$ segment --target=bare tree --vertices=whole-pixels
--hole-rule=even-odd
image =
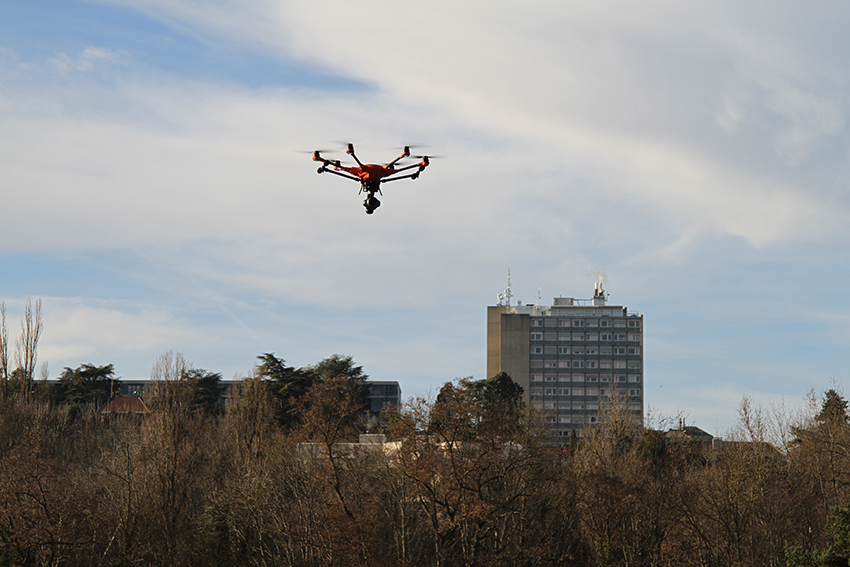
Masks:
[[[16,342],[16,361],[22,372],[21,392],[25,401],[29,401],[32,391],[32,384],[36,366],[37,356],[37,347],[43,327],[43,321],[41,307],[42,303],[40,298],[36,300],[34,308],[29,297],[26,302],[24,318],[21,323],[21,336]]]
[[[8,399],[9,360],[8,343],[8,335],[6,321],[5,302],[0,301],[0,380],[2,380],[2,401]]]

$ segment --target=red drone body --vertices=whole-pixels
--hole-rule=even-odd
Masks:
[[[381,193],[380,187],[382,183],[402,179],[417,179],[419,175],[430,163],[429,156],[417,156],[422,160],[417,163],[400,167],[395,167],[399,161],[410,156],[410,146],[405,146],[401,155],[391,162],[385,165],[373,164],[362,164],[355,154],[353,144],[348,144],[346,153],[354,159],[357,165],[349,167],[341,165],[340,160],[330,160],[323,158],[318,150],[313,152],[313,160],[323,163],[316,172],[320,174],[327,172],[346,178],[359,181],[361,185],[360,192],[366,192],[367,196],[363,203],[367,214],[371,214],[380,206],[380,202],[375,195]],[[417,169],[413,173],[402,175],[397,174],[413,169]]]

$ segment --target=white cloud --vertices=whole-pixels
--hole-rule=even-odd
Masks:
[[[168,311],[154,306],[140,306],[132,311],[128,311],[128,305],[112,304],[106,301],[78,298],[43,298],[45,326],[39,359],[50,361],[74,361],[87,362],[89,357],[106,353],[118,358],[164,352],[178,345],[197,341],[201,333]],[[64,365],[74,366],[73,362]]]
[[[77,58],[72,58],[64,53],[57,54],[57,57],[49,60],[50,64],[63,73],[72,72],[80,72],[87,73],[92,72],[97,64],[105,62],[110,63],[119,63],[124,61],[131,56],[127,50],[114,50],[105,48],[93,47],[86,47]]]

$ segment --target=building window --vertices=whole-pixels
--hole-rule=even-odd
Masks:
[[[557,368],[557,361],[552,361],[546,360],[548,361],[544,361],[543,367],[548,369],[552,369]]]
[[[572,361],[572,368],[583,368],[584,366],[584,361],[583,361],[576,360]]]
[[[543,354],[543,347],[537,346],[532,346],[531,349],[531,354]]]
[[[598,321],[594,319],[589,319],[591,320],[586,320],[586,326],[589,327],[597,327],[598,325]]]
[[[542,382],[543,380],[543,375],[541,374],[531,374],[530,382]]]
[[[561,355],[569,355],[570,353],[570,347],[558,347],[558,354]]]
[[[610,327],[611,325],[611,321],[607,320],[601,320],[599,324],[600,327]]]
[[[624,347],[614,347],[613,352],[614,355],[625,355],[626,353],[626,348]]]
[[[531,319],[530,326],[533,327],[542,327],[543,323],[542,319]]]
[[[631,347],[627,349],[628,354],[631,355],[640,355],[640,347]]]
[[[600,368],[603,369],[611,369],[612,367],[612,361],[608,360],[610,361],[600,361]]]
[[[530,335],[530,340],[535,341],[542,341],[543,339],[543,333],[537,332],[532,332]]]
[[[628,336],[628,340],[633,342],[638,341],[640,341],[640,334],[638,333],[629,333]]]
[[[628,327],[635,328],[640,328],[640,321],[638,320],[631,320],[629,321],[628,322]]]
[[[597,347],[593,346],[591,347],[587,347],[585,351],[587,355],[594,355],[598,354],[598,350]]]
[[[562,396],[570,396],[570,388],[560,388],[559,393]]]
[[[571,320],[569,319],[559,319],[558,322],[558,326],[561,327],[570,327],[571,325]]]
[[[572,381],[573,383],[580,382],[584,382],[585,378],[583,374],[573,374],[572,377]]]
[[[638,389],[629,389],[628,391],[628,395],[631,397],[640,397],[640,390]]]
[[[575,355],[581,355],[585,353],[585,348],[581,346],[577,346],[572,348],[572,354]]]
[[[587,389],[586,390],[586,395],[589,396],[598,396],[599,392],[597,388],[589,388]]]
[[[641,376],[637,374],[629,374],[628,377],[628,382],[633,383],[640,383],[641,381]]]
[[[622,369],[626,368],[626,362],[621,360],[617,360],[619,361],[614,361],[614,368],[617,369]]]
[[[560,333],[558,336],[558,340],[563,342],[572,340],[571,339],[571,334],[569,333]]]
[[[598,376],[596,375],[590,375],[586,376],[586,381],[589,382],[595,383],[598,382]]]
[[[594,341],[594,342],[599,340],[599,335],[596,333],[587,333],[586,336],[586,340],[589,341]]]
[[[547,332],[545,333],[544,334],[544,340],[547,341],[557,341],[557,333],[551,332]]]
[[[600,340],[605,341],[611,341],[612,339],[612,334],[610,333],[601,333],[600,336]]]
[[[619,327],[625,328],[626,326],[626,321],[621,319],[616,319],[614,322],[614,327],[621,328]]]
[[[627,381],[627,376],[625,375],[617,375],[616,377],[616,381],[619,383],[626,383]]]
[[[568,360],[562,360],[558,362],[558,367],[561,368],[570,368],[572,363]]]
[[[552,410],[556,409],[556,405],[555,402],[549,401],[544,401],[543,405],[543,409],[546,410]]]
[[[559,374],[558,377],[558,382],[570,382],[570,375],[568,374]]]
[[[600,376],[600,382],[607,383],[611,382],[612,376],[609,374],[604,374]]]
[[[557,376],[555,375],[546,375],[545,378],[545,382],[556,382],[557,380]]]
[[[626,341],[626,334],[622,333],[617,333],[619,334],[614,334],[614,340],[617,341]]]
[[[585,337],[586,336],[582,333],[572,333],[572,340],[575,341],[584,341]]]
[[[557,389],[555,388],[545,388],[544,393],[544,395],[549,396],[553,396],[557,395]]]
[[[576,319],[577,320],[573,320],[573,327],[583,327],[586,325],[585,324],[584,320]]]
[[[572,395],[575,396],[584,396],[585,392],[584,388],[572,388]],[[573,407],[575,410],[575,404],[574,402]]]
[[[585,361],[585,367],[588,368],[597,368],[597,361]]]

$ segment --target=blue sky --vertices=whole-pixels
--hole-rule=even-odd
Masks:
[[[850,378],[847,283],[850,273],[848,170],[850,163],[847,7],[844,3],[716,2],[702,6],[659,0],[635,6],[627,2],[434,2],[427,6],[384,1],[314,3],[302,1],[69,0],[8,3],[0,11],[0,289],[14,336],[27,297],[42,297],[45,327],[39,354],[55,378],[65,366],[112,363],[122,378],[145,378],[159,355],[170,350],[228,378],[249,373],[257,355],[270,351],[299,367],[336,353],[351,355],[375,379],[400,381],[405,395],[427,395],[458,376],[485,377],[486,313],[511,273],[514,297],[527,302],[559,296],[589,297],[597,279],[603,278],[611,300],[645,316],[646,404],[656,416],[680,415],[718,435],[732,428],[743,395],[766,406],[799,406],[809,390],[840,386]],[[441,157],[418,180],[387,186],[381,210],[365,216],[355,184],[317,174],[306,150],[337,147],[350,140],[366,162],[392,160],[402,144],[419,143]]]

